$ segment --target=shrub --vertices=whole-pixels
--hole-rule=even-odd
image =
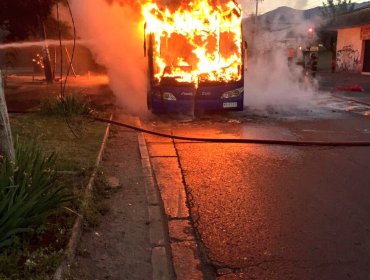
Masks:
[[[63,204],[72,199],[62,187],[56,185],[57,174],[54,169],[56,157],[54,153],[49,156],[45,156],[35,143],[19,143],[17,140],[16,149],[16,164],[6,159],[1,159],[0,166],[0,248],[12,246],[15,242],[20,234],[32,232],[34,228],[43,223],[45,219]]]
[[[86,115],[91,112],[91,107],[89,103],[83,102],[74,96],[73,95],[69,95],[65,97],[59,97],[55,99],[46,99],[41,102],[41,113],[46,114],[51,114],[63,116],[73,116]]]

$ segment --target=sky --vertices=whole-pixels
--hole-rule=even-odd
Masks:
[[[322,2],[326,2],[323,0],[268,0],[264,0],[262,1],[260,0],[259,7],[259,13],[264,13],[274,9],[281,6],[288,6],[297,9],[306,9],[313,8],[318,6],[322,6]],[[256,13],[255,12],[256,0],[239,0],[240,3],[242,3],[246,14]],[[354,0],[356,1],[352,1],[352,3],[360,3],[370,1],[368,0]]]

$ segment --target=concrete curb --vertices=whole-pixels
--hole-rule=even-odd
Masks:
[[[172,266],[177,279],[182,280],[192,279],[193,280],[207,279],[209,273],[202,264],[201,257],[201,249],[198,243],[195,229],[191,220],[189,199],[186,190],[185,180],[180,161],[178,152],[174,140],[163,142],[163,139],[157,140],[149,137],[145,139],[148,143],[150,161],[153,167],[153,175],[157,184],[156,185],[163,207],[167,223],[170,249],[172,260]]]
[[[70,272],[70,268],[73,262],[78,243],[82,234],[84,215],[79,215],[76,219],[72,231],[71,236],[67,245],[66,249],[64,253],[64,259],[55,272],[53,276],[53,280],[63,280]],[[110,130],[111,124],[108,124],[106,128],[102,143],[97,157],[94,169],[90,177],[89,181],[85,190],[84,199],[80,208],[84,209],[87,205],[92,192],[93,184],[97,175],[98,166],[99,166],[102,159],[103,153],[105,149],[109,134]],[[112,114],[109,120],[112,120]]]
[[[148,205],[149,221],[149,231],[150,241],[152,248],[151,256],[152,266],[152,280],[171,280],[175,278],[170,250],[169,235],[168,237],[167,225],[160,195],[155,182],[147,146],[143,133],[140,133],[138,137],[139,146],[141,157],[143,172],[145,179],[145,186]]]

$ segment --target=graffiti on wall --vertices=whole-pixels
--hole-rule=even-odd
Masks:
[[[353,72],[358,70],[358,66],[360,62],[360,56],[359,51],[354,49],[352,45],[347,45],[349,46],[344,46],[342,49],[337,51],[337,68],[340,72],[341,71]]]

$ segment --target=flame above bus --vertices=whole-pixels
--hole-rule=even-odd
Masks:
[[[226,82],[239,81],[242,76],[242,38],[241,23],[242,17],[240,7],[232,0],[195,0],[190,2],[182,1],[177,5],[162,5],[152,2],[143,5],[142,11],[145,22],[145,32],[149,39],[149,52],[152,56],[153,62],[153,74],[155,82],[160,82],[164,80],[173,80],[180,82],[199,84],[201,82]]]

